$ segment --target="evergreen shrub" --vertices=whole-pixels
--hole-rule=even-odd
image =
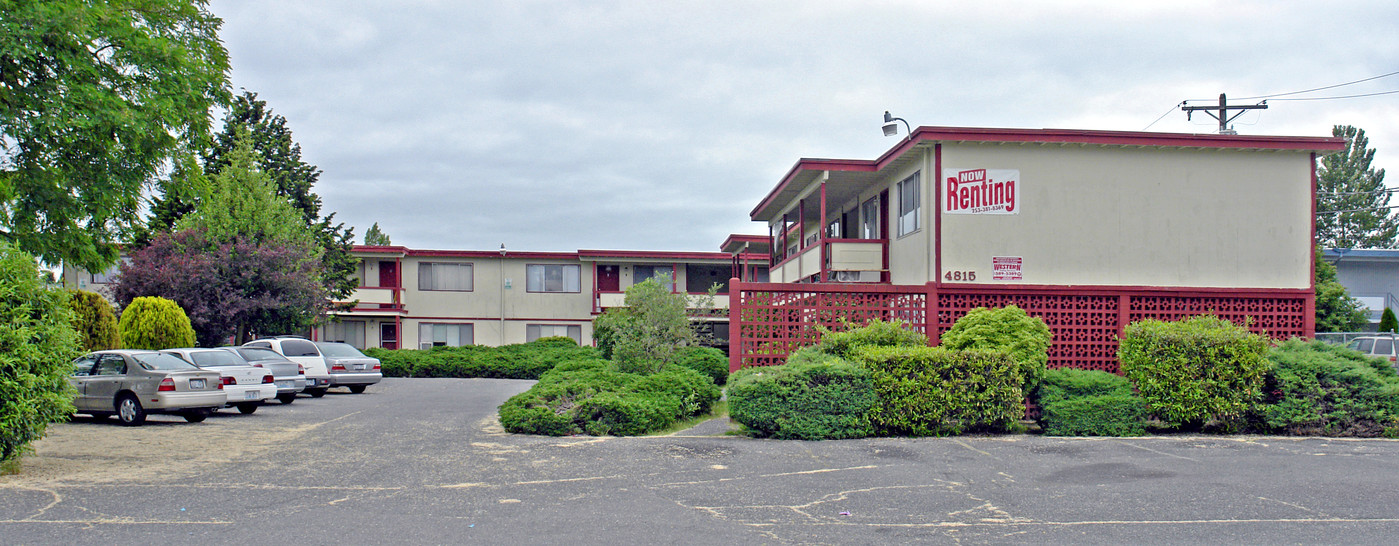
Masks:
[[[432,377],[479,378],[538,379],[541,375],[559,364],[576,361],[596,360],[600,358],[595,348],[580,346],[568,338],[542,338],[533,342],[496,347],[474,345],[458,347],[437,346],[427,350],[370,348],[365,350],[366,355],[380,359],[382,373],[387,377]]]
[[[1273,365],[1265,380],[1264,398],[1253,410],[1255,422],[1262,422],[1267,431],[1295,435],[1354,436],[1371,437],[1399,433],[1399,381],[1392,363],[1386,359],[1370,357],[1349,349],[1315,341],[1308,342],[1294,339],[1285,342],[1269,351],[1268,359]]]
[[[123,311],[118,325],[122,347],[131,349],[161,350],[171,348],[194,347],[196,342],[195,334],[190,321],[184,310],[174,301],[162,297],[147,296],[134,298]]]
[[[722,386],[726,384],[729,374],[729,363],[727,355],[719,349],[708,347],[687,347],[679,350],[677,357],[677,364],[696,371],[711,378],[716,385]]]
[[[499,409],[500,421],[507,432],[556,436],[580,434],[625,436],[645,434],[666,428],[679,420],[708,412],[721,393],[709,378],[687,368],[673,368],[648,376],[617,371],[615,365],[598,360],[599,364],[568,363],[565,369],[545,373],[532,388],[507,400]]]
[[[68,305],[74,316],[73,327],[79,333],[81,348],[86,351],[93,351],[115,349],[120,346],[120,341],[115,313],[112,305],[106,298],[94,292],[83,290],[68,290],[69,296]]]
[[[1037,387],[1045,374],[1048,357],[1047,351],[1052,341],[1052,333],[1042,319],[1030,316],[1022,309],[1013,304],[999,309],[975,308],[957,320],[949,330],[940,336],[940,346],[950,350],[987,350],[1008,352],[1021,366],[1021,372],[1025,379],[1022,389],[1027,395],[1033,396]]]
[[[49,288],[44,281],[34,258],[7,243],[0,242],[0,467],[16,468],[19,456],[28,450],[31,442],[43,437],[49,423],[64,421],[73,413],[74,392],[68,381],[72,360],[80,354],[78,335],[72,327],[72,315],[66,301],[68,296],[64,291]]]
[[[1007,353],[995,351],[953,351],[942,348],[899,346],[888,347],[868,346],[856,351],[854,360],[869,371],[878,400],[870,415],[877,434],[884,436],[936,436],[956,434],[972,430],[1007,430],[1016,424],[1024,413],[1023,375],[1021,365]]]
[[[729,416],[760,436],[781,439],[816,440],[858,438],[869,436],[873,431],[868,414],[876,402],[875,390],[868,371],[853,363],[813,348],[798,350],[784,365],[744,368],[733,375],[727,392]]]
[[[1265,376],[1269,366],[1266,356],[1269,344],[1268,339],[1219,317],[1202,315],[1175,322],[1167,322],[1151,319],[1129,324],[1119,344],[1119,362],[1125,376],[1130,379],[1146,403],[1150,413],[1169,423],[1197,427],[1212,418],[1228,421],[1243,415],[1261,395]]]
[[[1376,332],[1388,332],[1392,333],[1399,332],[1399,321],[1391,308],[1387,307],[1383,310]]]
[[[1041,411],[1040,424],[1045,434],[1056,436],[1136,436],[1145,434],[1146,409],[1143,401],[1133,393],[1131,382],[1125,378],[1108,372],[1063,368],[1046,372],[1039,393]]]
[[[876,320],[855,328],[850,322],[841,321],[847,329],[843,331],[832,331],[818,325],[817,329],[820,336],[819,348],[822,352],[839,357],[849,359],[862,347],[881,346],[926,347],[928,342],[927,336],[915,330],[905,321],[897,320],[887,322]]]

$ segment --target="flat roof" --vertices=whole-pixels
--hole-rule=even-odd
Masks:
[[[1288,151],[1330,153],[1345,149],[1345,139],[1340,137],[1314,137],[1204,134],[1124,131],[1052,129],[980,128],[931,126],[920,126],[876,159],[869,160],[851,159],[802,158],[786,173],[778,184],[750,213],[750,219],[758,220],[763,211],[774,204],[802,174],[817,171],[854,172],[879,172],[911,150],[939,143],[1017,143],[1070,144],[1131,147],[1188,148],[1225,150]]]

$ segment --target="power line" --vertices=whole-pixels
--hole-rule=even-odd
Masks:
[[[1301,98],[1293,98],[1271,99],[1277,101],[1299,101],[1322,100],[1329,100],[1342,99],[1357,98],[1384,95],[1399,93],[1399,90],[1390,90],[1392,91],[1342,96],[1323,97]]]
[[[1166,110],[1163,114],[1154,121],[1147,125],[1143,130],[1144,131],[1148,129],[1156,123],[1160,121],[1166,117],[1173,112],[1174,112],[1177,107],[1184,105],[1184,100],[1180,104],[1174,105]]]
[[[1263,99],[1291,95],[1300,94],[1346,86],[1391,76],[1399,74],[1399,71],[1389,73],[1349,82],[1299,91],[1251,97],[1244,97],[1238,100]],[[1289,100],[1297,100],[1295,99],[1286,99]]]

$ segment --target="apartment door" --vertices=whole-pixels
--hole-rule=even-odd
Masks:
[[[616,265],[603,265],[599,264],[596,270],[598,290],[602,292],[620,292],[620,267]]]
[[[391,287],[395,288],[400,287],[399,280],[398,263],[391,261],[381,261],[379,264],[379,286],[384,287]]]
[[[397,330],[397,325],[394,323],[381,323],[380,342],[381,347],[388,349],[398,349]]]

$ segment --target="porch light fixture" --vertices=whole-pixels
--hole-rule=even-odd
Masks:
[[[884,136],[895,136],[897,133],[897,126],[896,121],[904,123],[907,132],[910,138],[911,136],[911,129],[907,121],[902,118],[892,116],[888,110],[884,114],[884,123],[882,127]]]

